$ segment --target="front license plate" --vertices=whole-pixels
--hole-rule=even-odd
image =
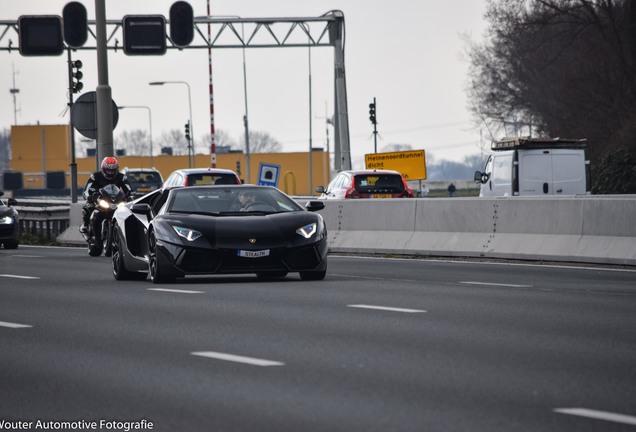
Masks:
[[[270,250],[260,250],[256,251],[242,250],[238,250],[237,253],[238,256],[250,258],[257,258],[262,257],[269,256],[270,252]]]
[[[390,198],[393,196],[390,194],[373,194],[372,193],[371,198]]]

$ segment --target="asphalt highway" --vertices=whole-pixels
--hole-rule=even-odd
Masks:
[[[276,281],[260,281],[251,276],[190,277],[173,284],[154,285],[148,281],[115,281],[109,257],[90,258],[84,249],[21,246],[16,250],[0,249],[0,430],[119,430],[260,432],[515,431],[636,431],[636,270],[628,269],[340,256],[330,256],[327,277],[322,281],[301,281],[296,273]]]

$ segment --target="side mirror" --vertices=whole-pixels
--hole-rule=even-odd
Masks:
[[[322,201],[313,201],[313,200],[307,202],[305,207],[308,211],[313,212],[318,211],[324,209],[325,205],[326,204]]]
[[[317,186],[316,188],[316,192],[321,194],[325,192],[324,186]]]
[[[149,215],[151,211],[151,207],[148,204],[144,203],[138,203],[132,205],[131,210],[133,213],[145,215]]]
[[[485,184],[487,182],[489,178],[489,174],[487,173],[483,173],[479,171],[476,171],[474,175],[474,182],[477,183]]]

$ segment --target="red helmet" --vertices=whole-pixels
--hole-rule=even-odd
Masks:
[[[107,157],[102,160],[101,166],[101,170],[103,174],[106,179],[111,180],[117,175],[119,169],[119,165],[117,159],[113,157]]]

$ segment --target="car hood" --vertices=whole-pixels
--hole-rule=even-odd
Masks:
[[[200,232],[204,235],[198,240],[186,243],[194,247],[205,247],[255,250],[279,247],[288,247],[305,243],[312,243],[318,240],[317,233],[308,240],[296,233],[297,229],[315,222],[319,227],[323,224],[322,217],[316,213],[304,212],[291,212],[268,215],[242,216],[228,216],[214,217],[198,215],[167,215],[162,217],[159,223],[190,228]]]

